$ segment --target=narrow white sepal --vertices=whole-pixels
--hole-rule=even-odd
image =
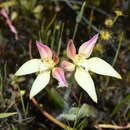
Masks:
[[[47,71],[43,72],[37,76],[37,77],[32,86],[30,93],[30,99],[31,99],[36,95],[43,89],[46,87],[49,82],[50,78],[50,71]]]
[[[87,73],[89,72],[80,67],[77,67],[76,70],[75,74],[75,78],[80,87],[81,87],[86,91],[93,101],[97,103],[97,97],[95,88],[94,83],[89,73]]]
[[[89,70],[98,74],[110,76],[120,79],[121,79],[121,77],[119,73],[109,64],[105,61],[97,57],[95,57],[88,59],[87,62],[89,65]]]
[[[18,70],[15,74],[17,76],[29,74],[34,73],[40,71],[40,69],[41,69],[45,68],[41,60],[39,59],[32,59],[28,61],[23,64]]]

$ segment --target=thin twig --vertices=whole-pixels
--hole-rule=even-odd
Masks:
[[[50,114],[41,108],[38,104],[38,103],[35,98],[32,98],[32,101],[33,103],[42,114],[43,115],[49,119],[51,121],[56,124],[60,127],[66,130],[74,130],[74,129],[66,125],[58,120]]]
[[[130,128],[130,123],[129,123],[125,126],[121,126],[108,124],[99,124],[95,125],[95,128],[105,128],[118,129],[126,129]]]

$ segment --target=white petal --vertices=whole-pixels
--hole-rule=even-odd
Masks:
[[[91,77],[88,72],[80,67],[77,67],[75,74],[75,78],[77,82],[79,85],[80,86],[85,90],[92,99],[93,101],[97,103],[97,97],[95,89],[94,83]]]
[[[83,61],[79,63],[80,66],[84,68],[86,68],[84,69],[88,71],[89,69],[89,65],[86,59],[83,59],[85,60],[81,60]]]
[[[46,72],[42,72],[42,73],[38,75],[32,86],[30,93],[30,99],[31,99],[43,89],[45,88],[48,83],[50,79],[50,71],[44,71]]]
[[[15,74],[17,76],[29,74],[37,72],[44,69],[42,68],[45,68],[44,65],[40,59],[32,59],[28,61],[23,64],[18,70]]]
[[[89,70],[94,72],[98,74],[111,76],[114,77],[121,79],[121,77],[119,73],[109,64],[103,60],[99,58],[95,57],[91,58],[87,61],[89,65]]]

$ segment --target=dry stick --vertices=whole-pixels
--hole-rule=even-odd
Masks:
[[[74,129],[64,124],[58,120],[50,114],[41,108],[38,104],[38,103],[35,98],[32,98],[32,101],[33,103],[42,114],[43,115],[49,119],[51,121],[56,124],[60,127],[67,130],[74,130]]]
[[[126,129],[130,128],[130,123],[129,123],[125,126],[121,126],[108,124],[101,124],[95,125],[95,128],[105,128],[118,129]]]

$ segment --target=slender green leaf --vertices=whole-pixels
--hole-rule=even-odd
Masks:
[[[14,115],[18,113],[14,112],[11,112],[13,113],[0,113],[0,118],[6,118]]]

